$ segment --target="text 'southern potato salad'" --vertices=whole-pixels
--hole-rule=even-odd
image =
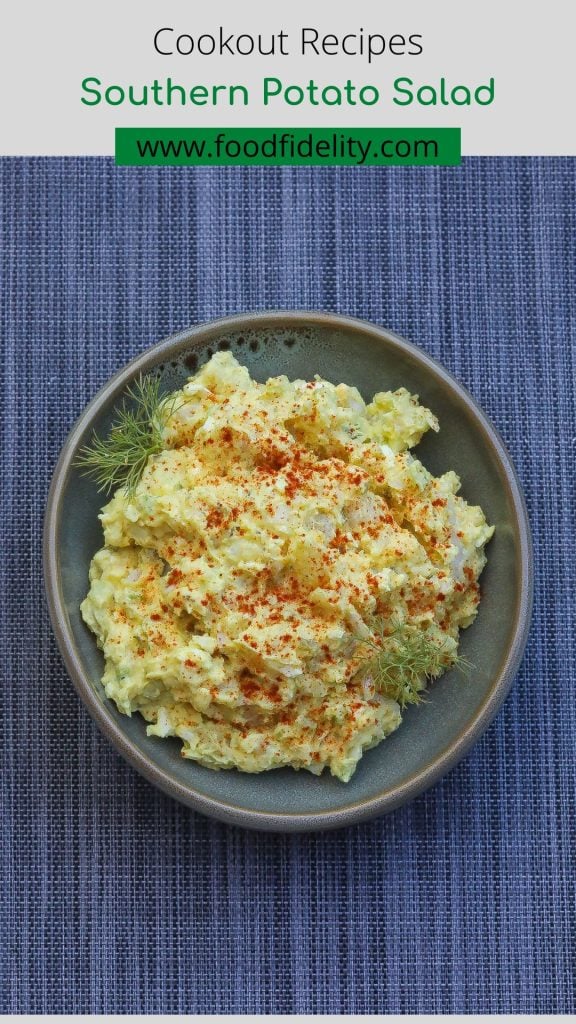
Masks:
[[[485,563],[484,546],[493,533],[479,507],[472,507],[456,494],[460,482],[453,471],[435,479],[409,451],[428,429],[438,430],[436,417],[404,389],[377,394],[368,406],[355,387],[277,377],[259,385],[229,352],[219,352],[165,406],[162,451],[150,457],[135,488],[120,487],[101,513],[105,546],[94,556],[82,614],[105,654],[104,692],[127,716],[137,711],[147,720],[149,735],[180,738],[183,756],[209,767],[258,772],[285,765],[319,774],[326,766],[339,779],[349,781],[362,754],[400,726],[402,706],[417,699],[429,680],[456,662],[459,630],[474,621],[479,601],[478,577]]]

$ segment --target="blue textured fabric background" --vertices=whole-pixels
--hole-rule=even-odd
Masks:
[[[1,165],[2,360],[1,613],[0,655],[3,693],[1,865],[0,1010],[7,1012],[420,1012],[575,1011],[575,876],[576,759],[574,478],[576,427],[574,412],[576,161],[564,159],[470,159],[455,169],[116,169],[110,159],[5,159]],[[331,309],[371,319],[400,332],[440,359],[470,389],[503,433],[524,484],[535,537],[537,584],[533,629],[522,672],[502,712],[466,761],[431,791],[387,818],[335,833],[289,837],[245,832],[199,817],[155,791],[119,758],[92,724],[66,676],[48,623],[41,576],[41,527],[49,478],[67,431],[95,390],[130,357],[170,333],[202,319],[240,310],[281,306]]]

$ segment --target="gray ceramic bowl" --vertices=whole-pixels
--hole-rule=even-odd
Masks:
[[[70,432],[54,474],[45,521],[45,579],[50,612],[58,643],[72,680],[88,710],[121,754],[151,782],[192,808],[225,821],[253,828],[282,831],[335,828],[388,812],[429,787],[457,763],[487,727],[507,693],[520,663],[528,631],[532,593],[532,560],[530,534],[525,505],[513,466],[497,432],[464,389],[436,362],[393,333],[361,321],[320,313],[280,312],[239,315],[195,327],[163,341],[130,363],[101,389]],[[89,562],[103,540],[97,514],[103,502],[102,494],[73,467],[76,453],[93,431],[106,432],[125,389],[139,373],[160,367],[167,391],[179,385],[218,348],[230,348],[258,381],[281,373],[307,379],[317,373],[331,381],[355,384],[367,399],[376,391],[405,385],[440,417],[441,434],[427,437],[417,451],[429,469],[436,474],[453,468],[462,478],[462,494],[473,504],[480,504],[497,530],[488,550],[488,564],[482,578],[483,598],[476,623],[462,635],[461,650],[475,668],[469,679],[450,671],[431,688],[429,702],[409,709],[399,730],[364,756],[352,780],[345,785],[325,773],[320,777],[284,768],[254,776],[233,771],[214,772],[179,757],[180,742],[147,737],[141,716],[125,717],[104,696],[100,681],[104,662],[93,637],[80,618],[79,605],[87,590]]]

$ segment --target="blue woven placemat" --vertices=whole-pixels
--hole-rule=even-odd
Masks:
[[[473,159],[454,169],[116,169],[110,159],[5,159],[1,164],[2,361],[1,616],[0,656],[3,686],[0,985],[0,1010],[7,1012],[574,1012],[576,941],[574,839],[576,801],[574,629],[575,307],[576,161],[564,159]],[[523,670],[499,717],[466,761],[437,787],[390,817],[337,833],[290,837],[243,832],[199,817],[156,792],[119,758],[92,724],[67,679],[48,622],[41,582],[41,527],[49,477],[67,430],[95,390],[131,356],[173,331],[216,314],[277,306],[321,308],[359,315],[397,330],[443,361],[473,393],[504,434],[525,487],[536,544],[537,584],[534,624]]]

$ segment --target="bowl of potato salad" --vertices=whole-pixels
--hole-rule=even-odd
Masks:
[[[510,687],[521,658],[529,623],[532,588],[531,537],[519,482],[499,435],[465,390],[429,356],[387,330],[349,318],[320,313],[282,312],[238,315],[195,327],[162,342],[137,358],[101,389],[73,428],[54,474],[45,523],[45,574],[49,606],[57,639],[72,680],[92,715],[122,754],[154,784],[191,807],[230,823],[279,831],[333,828],[390,811],[428,787],[458,762],[490,722]]]

